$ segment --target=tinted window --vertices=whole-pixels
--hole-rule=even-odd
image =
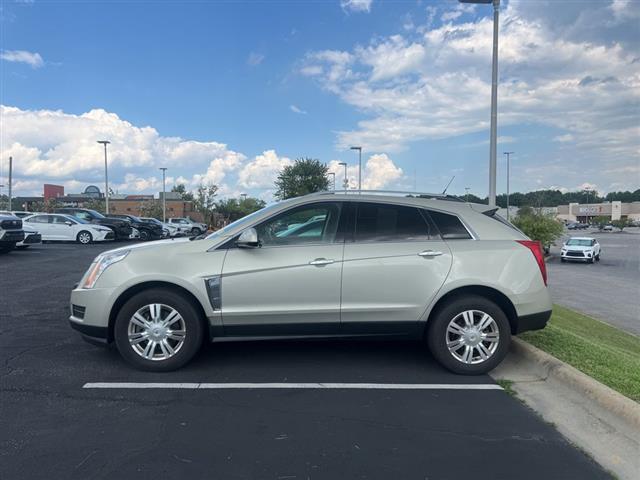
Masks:
[[[434,211],[429,211],[429,214],[437,227],[438,228],[443,239],[468,239],[472,238],[467,230],[457,216]]]
[[[367,203],[359,203],[357,208],[355,234],[355,241],[393,241],[416,240],[425,240],[431,238],[427,222],[417,208],[395,205]]]
[[[340,211],[340,203],[319,203],[295,208],[270,219],[256,227],[259,239],[263,245],[286,245],[310,243],[332,243],[335,239]]]
[[[91,221],[92,220],[92,216],[88,213],[83,211],[75,211],[72,215],[79,218],[87,221]]]

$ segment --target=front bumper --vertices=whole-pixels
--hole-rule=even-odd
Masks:
[[[101,343],[110,343],[112,340],[109,333],[109,317],[113,303],[112,300],[115,290],[110,288],[106,289],[105,288],[83,289],[76,288],[71,292],[69,321],[72,328],[78,331],[85,337],[93,338]]]
[[[17,246],[24,246],[29,245],[38,244],[42,243],[42,239],[41,234],[37,233],[26,233],[23,241],[18,243]]]
[[[15,244],[15,243],[23,241],[25,236],[24,231],[20,230],[2,230],[0,233],[0,243],[11,243]]]

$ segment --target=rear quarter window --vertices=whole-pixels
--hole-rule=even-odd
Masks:
[[[440,232],[442,239],[471,239],[472,237],[469,232],[457,216],[440,212],[428,210],[428,213],[434,223]]]

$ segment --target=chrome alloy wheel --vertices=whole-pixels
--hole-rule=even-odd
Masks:
[[[90,234],[87,232],[82,232],[78,235],[78,239],[81,244],[88,244],[90,243],[92,239]]]
[[[147,360],[158,361],[167,360],[176,354],[184,345],[186,334],[186,328],[184,320],[177,310],[164,304],[150,304],[142,307],[130,318],[128,326],[128,336],[129,344],[136,353]]]
[[[496,352],[499,342],[499,331],[497,323],[489,314],[478,310],[467,310],[456,315],[448,324],[445,335],[447,347],[452,356],[462,363],[469,364],[480,364],[489,359]]]

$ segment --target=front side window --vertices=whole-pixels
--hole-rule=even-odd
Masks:
[[[300,244],[311,243],[332,243],[335,239],[340,212],[340,203],[318,203],[292,209],[264,222],[256,227],[259,239],[263,246]]]
[[[73,215],[77,217],[86,221],[90,221],[92,220],[92,216],[88,213],[83,211],[78,211],[73,214]]]
[[[52,222],[50,223],[57,224],[66,224],[66,222],[70,222],[71,221],[69,218],[62,216],[58,215],[54,215],[53,217],[52,215]]]
[[[355,241],[359,242],[372,241],[402,241],[427,240],[431,238],[431,232],[425,219],[417,208],[399,205],[368,203],[359,203],[357,207],[355,231]]]

